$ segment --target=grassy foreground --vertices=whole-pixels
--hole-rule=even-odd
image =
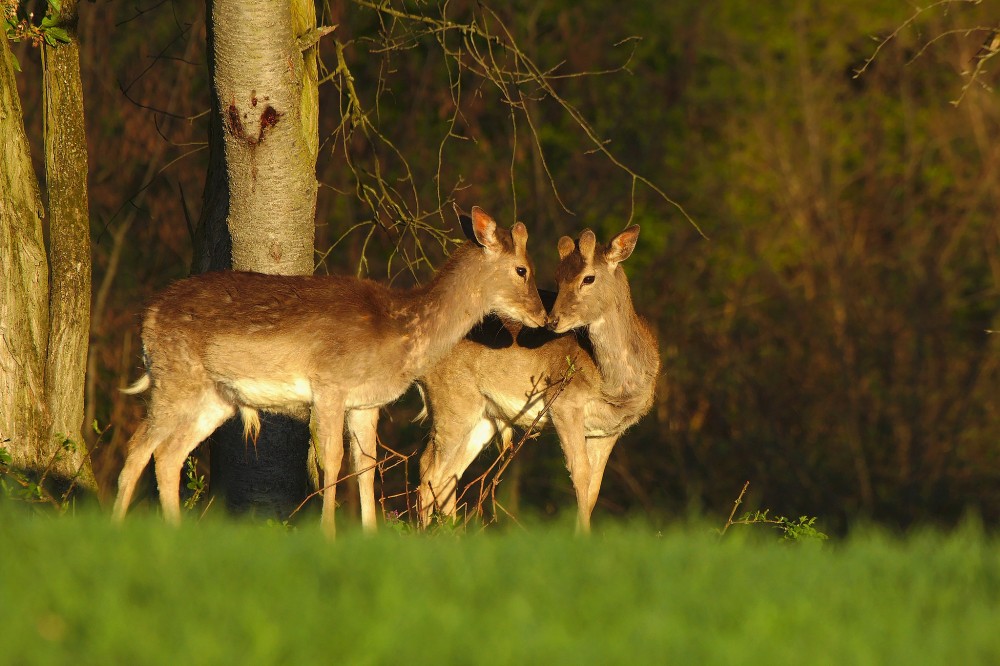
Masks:
[[[58,518],[34,515],[0,504],[0,664],[255,664],[400,663],[623,664],[1000,664],[1000,542],[972,526],[947,535],[927,531],[896,539],[875,531],[824,545],[784,544],[764,529],[727,534],[723,541],[703,527],[680,527],[660,535],[643,526],[602,525],[590,539],[574,538],[570,530],[555,525],[476,535],[427,537],[383,532],[371,539],[351,532],[329,544],[311,526],[294,531],[218,520],[171,529],[152,516],[137,515],[122,528],[112,525],[106,515],[88,514]]]

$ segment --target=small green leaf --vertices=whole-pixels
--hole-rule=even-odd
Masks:
[[[61,10],[61,0],[48,0],[49,6],[53,9],[55,13],[59,13]]]
[[[56,27],[51,27],[45,31],[46,41],[51,45],[55,45],[53,41],[50,41],[50,37],[54,40],[56,40],[62,43],[70,43],[70,37],[64,28]]]

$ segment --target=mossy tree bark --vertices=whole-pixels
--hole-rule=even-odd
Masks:
[[[48,478],[67,488],[69,484],[97,490],[82,434],[83,392],[88,344],[91,272],[87,186],[87,152],[77,39],[75,34],[76,2],[63,2],[60,23],[70,37],[70,42],[53,47],[43,46],[44,72],[46,180],[49,203],[49,256],[47,262],[42,227],[44,212],[31,162],[8,40],[3,35],[0,68],[0,130],[3,168],[0,172],[0,262],[9,269],[0,298],[0,439],[11,454],[13,465],[22,471]]]
[[[84,389],[89,338],[91,287],[90,221],[87,188],[88,160],[78,42],[76,36],[77,3],[73,0],[63,0],[60,21],[70,37],[70,42],[53,46],[43,45],[44,69],[45,145],[46,184],[49,211],[49,263],[50,271],[48,352],[45,372],[46,400],[50,417],[49,446],[67,445],[55,464],[59,475],[72,477],[78,473],[77,483],[96,490],[83,435]]]
[[[45,362],[48,339],[48,274],[42,230],[43,209],[36,177],[33,171],[16,82],[13,57],[5,34],[0,34],[0,161],[4,165],[0,172],[0,263],[4,268],[4,279],[0,280],[0,446],[8,450],[16,467],[28,470],[41,469],[48,463],[45,448],[49,424],[45,394]]]
[[[229,268],[275,274],[311,274],[313,270],[313,243],[317,184],[315,170],[318,147],[318,84],[315,46],[301,51],[299,39],[316,29],[315,9],[311,0],[259,3],[247,3],[236,0],[214,0],[209,7],[209,62],[213,93],[213,115],[210,131],[210,164],[195,250],[195,271]],[[305,465],[310,439],[307,425],[285,417],[265,414],[256,447],[246,444],[238,417],[224,425],[211,438],[211,480],[213,492],[224,495],[230,510],[253,510],[270,515],[287,516],[309,492]]]

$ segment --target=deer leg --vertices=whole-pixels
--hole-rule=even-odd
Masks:
[[[373,532],[377,530],[374,484],[377,459],[377,424],[379,416],[378,408],[360,410],[351,410],[347,415],[347,429],[350,439],[353,468],[358,477],[358,482],[363,530]]]
[[[447,489],[450,486],[443,508],[443,514],[453,518],[456,514],[458,495],[457,490],[459,481],[466,470],[492,439],[496,432],[496,428],[492,420],[483,418],[472,429],[465,438],[465,445],[452,460],[447,469],[443,480]]]
[[[613,437],[594,438],[587,440],[586,447],[590,465],[590,477],[587,490],[587,499],[586,504],[579,507],[581,512],[586,512],[586,522],[589,527],[591,516],[597,501],[606,465],[611,452],[617,441],[619,436],[611,436]]]
[[[587,451],[587,444],[582,421],[582,414],[573,414],[563,415],[553,411],[553,420],[566,460],[577,499],[577,533],[586,533],[590,532],[590,513],[587,509],[589,498],[588,489],[591,477],[591,466]]]
[[[132,435],[126,448],[128,452],[125,463],[118,480],[118,491],[113,510],[113,519],[119,522],[123,520],[132,498],[137,482],[156,448],[161,440],[150,435],[149,420],[144,420]]]
[[[321,522],[323,530],[328,538],[334,538],[336,532],[335,519],[336,497],[336,487],[344,454],[344,443],[343,439],[345,419],[345,405],[341,396],[314,404],[314,412],[317,416],[316,421],[317,434],[323,471],[323,497]]]
[[[418,489],[417,507],[418,511],[418,519],[421,526],[427,527],[433,514],[438,509],[438,502],[437,498],[438,492],[437,483],[439,461],[438,442],[433,436],[420,458],[420,483]]]
[[[420,512],[421,523],[426,526],[434,512],[438,511],[447,516],[454,516],[456,511],[458,481],[466,469],[491,439],[495,431],[492,421],[484,417],[480,408],[473,418],[466,414],[456,415],[451,419],[436,417],[433,439],[421,459]]]
[[[160,502],[164,517],[167,522],[175,525],[180,523],[181,517],[179,494],[181,473],[186,455],[182,444],[176,445],[168,440],[169,448],[162,453],[163,449],[159,449],[154,453],[156,478],[160,497]],[[182,440],[176,440],[179,444]]]
[[[449,462],[455,454],[454,449],[462,445],[468,432],[481,417],[485,405],[477,393],[471,393],[475,387],[454,387],[452,383],[430,377],[426,387],[425,404],[431,416],[433,425],[429,442],[420,458],[420,484],[418,490],[418,516],[420,524],[425,527],[429,525],[431,518],[436,511],[442,510],[446,495],[444,480]],[[464,395],[472,395],[479,404],[469,404],[463,401]]]
[[[187,457],[226,420],[235,414],[235,408],[229,404],[217,399],[186,412],[196,414],[194,418],[184,423],[154,451],[156,475],[162,510],[167,521],[174,524],[179,524],[181,519],[180,500],[179,494],[181,474]]]

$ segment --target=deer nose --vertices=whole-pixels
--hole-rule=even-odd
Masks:
[[[554,317],[551,316],[547,317],[545,326],[549,331],[555,331],[558,326],[559,319],[558,315]]]

